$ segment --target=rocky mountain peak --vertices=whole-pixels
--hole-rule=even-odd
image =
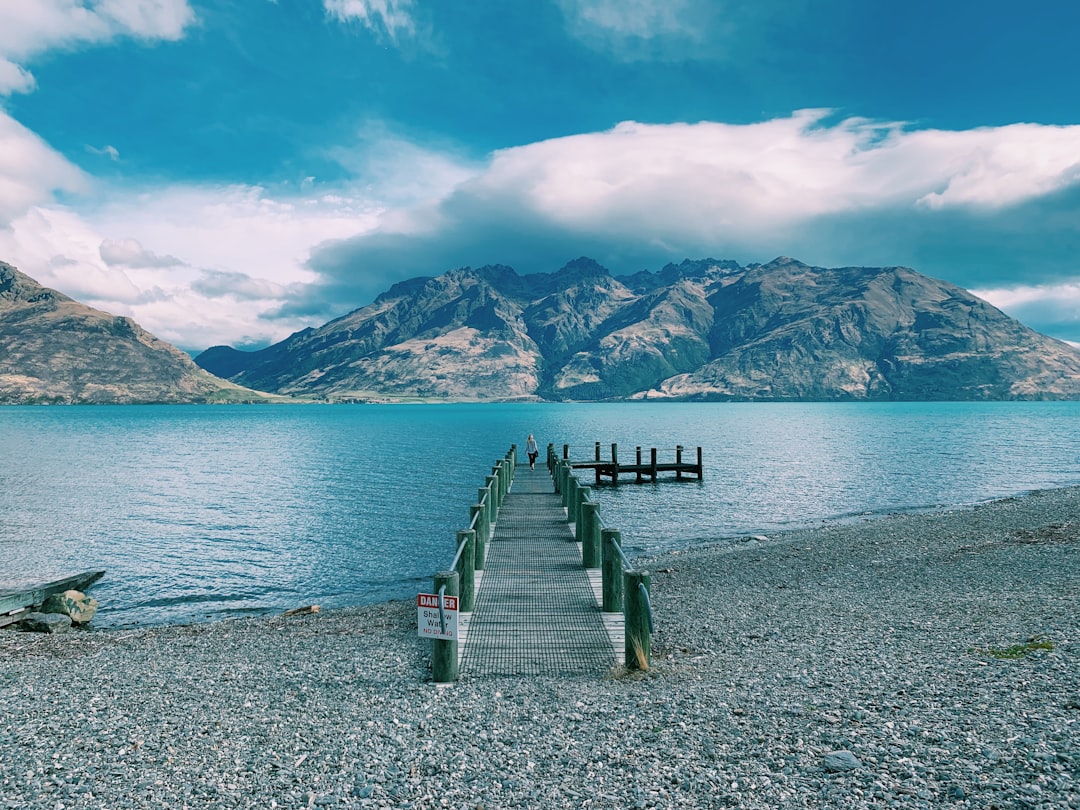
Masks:
[[[110,315],[80,303],[35,281],[9,264],[0,262],[0,403],[97,403],[246,401],[265,399],[264,395],[217,378],[196,366],[186,354],[153,336],[128,317]]]
[[[518,275],[510,268],[497,265],[394,285],[400,296],[359,310],[304,335],[246,357],[219,352],[198,358],[201,364],[248,386],[285,393],[335,397],[448,396],[467,398],[800,400],[1079,398],[1080,394],[1080,351],[1035,333],[964,290],[904,268],[819,268],[782,255],[768,263],[741,267],[733,261],[690,260],[616,279],[596,262],[582,256],[551,274]]]
[[[0,262],[0,308],[5,304],[11,305],[18,304],[39,304],[43,302],[49,302],[72,301],[68,297],[57,291],[44,287],[31,277],[23,273],[13,266],[4,262]]]

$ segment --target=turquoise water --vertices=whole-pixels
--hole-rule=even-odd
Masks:
[[[274,612],[311,603],[332,607],[409,597],[428,586],[432,573],[450,562],[456,530],[465,526],[478,489],[496,459],[534,432],[540,445],[570,443],[578,456],[591,454],[594,441],[619,444],[621,458],[630,459],[634,446],[704,448],[705,481],[609,486],[595,491],[606,523],[623,530],[625,544],[640,553],[866,515],[968,504],[1027,491],[1080,483],[1080,403],[725,404],[629,403],[383,406],[161,406],[0,408],[0,584],[27,584],[94,568],[108,571],[93,591],[102,604],[98,626],[196,622],[252,612]]]

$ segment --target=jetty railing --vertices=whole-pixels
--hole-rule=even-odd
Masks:
[[[637,484],[648,480],[656,483],[659,473],[675,473],[676,480],[687,478],[703,480],[703,455],[701,446],[696,447],[696,459],[690,460],[687,456],[687,448],[680,444],[673,448],[649,448],[649,456],[647,460],[643,457],[643,447],[636,446],[633,461],[620,461],[618,443],[610,443],[610,454],[603,452],[601,443],[596,441],[591,449],[591,458],[587,457],[588,450],[582,447],[579,455],[574,447],[576,458],[571,460],[571,446],[567,444],[562,445],[562,459],[568,461],[574,469],[593,469],[596,484],[600,484],[603,478],[609,478],[612,483],[618,483],[620,476],[632,475]]]
[[[444,596],[457,596],[461,612],[471,612],[474,608],[476,592],[476,571],[484,571],[487,545],[491,538],[498,511],[510,489],[517,461],[517,445],[512,446],[503,458],[498,460],[485,480],[485,486],[478,488],[478,501],[470,506],[470,521],[467,528],[456,532],[456,552],[448,569],[434,574],[434,590],[437,595],[441,629],[445,634],[446,626]],[[440,683],[456,681],[459,674],[458,662],[459,642],[456,634],[451,638],[439,636],[433,639],[431,659],[433,681]]]
[[[636,569],[623,551],[621,530],[606,527],[599,510],[599,505],[591,499],[591,488],[581,485],[574,473],[574,468],[565,449],[563,458],[558,457],[553,444],[548,444],[547,464],[555,489],[567,511],[567,520],[574,524],[575,538],[582,545],[582,563],[585,568],[601,569],[601,609],[605,612],[622,612],[624,619],[624,654],[627,668],[646,670],[651,666],[651,636],[654,631],[654,622],[650,598],[651,576],[648,571]]]

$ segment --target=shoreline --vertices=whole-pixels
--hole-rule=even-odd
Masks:
[[[205,624],[105,630],[56,636],[0,633],[0,668],[11,687],[0,709],[0,795],[24,808],[158,807],[436,807],[445,798],[449,806],[656,807],[1080,807],[1080,486],[1004,498],[954,511],[903,514],[777,533],[766,542],[715,544],[641,558],[652,572],[657,628],[651,672],[572,677],[467,679],[442,689],[430,683],[426,645],[416,638],[415,605],[404,600],[303,616],[240,618]],[[848,751],[840,765],[826,754]]]

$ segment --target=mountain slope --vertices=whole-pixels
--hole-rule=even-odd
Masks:
[[[305,330],[260,352],[246,353],[218,346],[197,357],[198,364],[244,385],[264,390],[332,398],[447,397],[462,399],[624,399],[643,398],[784,400],[1055,399],[1080,397],[1080,351],[1031,330],[962,289],[903,268],[817,268],[786,258],[747,267],[706,258],[616,279],[593,261],[582,257],[554,273],[520,277],[509,267],[466,268],[397,284],[371,304],[316,329]]]
[[[0,262],[0,403],[101,403],[230,401],[259,399],[263,396],[208,374],[181,351],[149,334],[129,318],[115,317],[81,304],[56,291],[44,287],[9,264]]]

